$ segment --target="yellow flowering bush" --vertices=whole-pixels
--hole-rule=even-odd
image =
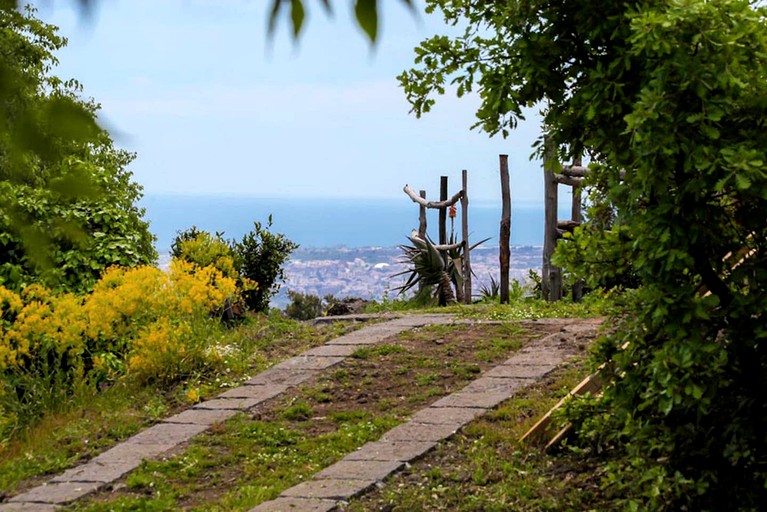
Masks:
[[[209,350],[211,330],[229,301],[237,300],[237,280],[213,265],[201,267],[187,261],[173,260],[168,273],[154,267],[119,268],[114,267],[107,270],[91,292],[84,296],[69,294],[54,294],[42,286],[30,285],[20,295],[0,286],[0,434],[11,418],[29,419],[79,390],[91,393],[100,386],[121,378],[140,384],[151,381],[164,384],[220,363],[220,358]]]

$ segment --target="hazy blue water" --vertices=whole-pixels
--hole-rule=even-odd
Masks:
[[[221,231],[226,238],[239,238],[252,228],[254,221],[266,222],[269,215],[273,215],[273,231],[279,232],[305,247],[324,247],[345,246],[349,247],[392,246],[407,242],[406,236],[418,226],[418,207],[404,196],[399,200],[341,200],[319,199],[309,200],[208,196],[148,195],[140,203],[146,208],[151,231],[157,236],[157,249],[161,252],[168,251],[176,232],[193,226],[212,232]],[[513,204],[511,244],[516,245],[542,245],[544,212],[542,204]],[[469,206],[470,240],[476,241],[488,237],[493,237],[486,245],[498,245],[501,206],[478,202]],[[437,239],[437,211],[430,210],[428,234]],[[460,234],[460,212],[456,220],[456,232]]]

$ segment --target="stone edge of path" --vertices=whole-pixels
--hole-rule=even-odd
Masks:
[[[329,341],[325,344],[278,363],[239,386],[228,390],[187,410],[165,419],[107,450],[85,463],[65,471],[42,484],[10,498],[0,505],[0,512],[25,511],[51,511],[96,491],[117,480],[139,466],[143,460],[155,458],[209,429],[212,425],[230,418],[280,394],[289,388],[307,381],[324,369],[337,365],[358,348],[376,343],[410,329],[437,324],[453,323],[454,315],[436,314],[388,316],[385,322],[372,324]]]
[[[573,356],[571,343],[567,347],[567,341],[578,335],[596,334],[600,320],[572,325],[563,322],[561,332],[548,335],[521,350],[460,390],[439,400],[415,413],[410,420],[388,431],[379,440],[370,442],[303,482],[282,492],[277,498],[254,507],[248,512],[271,512],[292,510],[298,512],[324,512],[331,511],[375,486],[407,464],[413,462],[453,435],[470,422],[511,397],[517,392],[543,377]]]

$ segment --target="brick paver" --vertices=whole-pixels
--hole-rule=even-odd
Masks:
[[[339,500],[346,499],[360,494],[375,484],[377,480],[371,479],[364,480],[358,479],[323,479],[317,478],[294,486],[282,493],[281,497],[298,498],[330,499]]]
[[[301,512],[329,512],[337,507],[337,500],[333,499],[301,498],[296,498],[280,497],[276,499],[262,504],[252,509],[252,512],[288,512],[292,511]]]
[[[406,464],[400,460],[390,461],[351,460],[345,459],[331,466],[316,474],[314,478],[323,479],[333,479],[337,480],[342,479],[380,481]]]
[[[51,504],[39,503],[32,503],[24,502],[12,503],[8,503],[0,504],[0,511],[5,512],[53,512],[59,509],[57,506]]]

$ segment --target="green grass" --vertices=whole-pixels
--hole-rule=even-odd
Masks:
[[[371,440],[377,439],[382,433],[396,425],[400,420],[386,415],[373,416],[361,410],[334,414],[332,418],[337,428],[315,436],[306,432],[303,425],[284,419],[272,421],[256,421],[240,415],[222,425],[214,432],[195,438],[187,449],[176,457],[163,461],[145,462],[126,479],[127,493],[74,504],[66,510],[93,511],[170,511],[182,508],[204,511],[245,510],[261,502],[272,499],[285,489],[297,484]],[[232,488],[214,501],[205,501],[206,489],[228,485]]]
[[[522,297],[512,301],[507,305],[501,305],[498,301],[486,302],[479,302],[469,305],[457,304],[445,307],[430,306],[426,307],[420,306],[412,301],[399,299],[370,305],[366,308],[368,312],[385,312],[396,311],[418,313],[448,313],[455,314],[462,318],[505,321],[544,318],[569,317],[587,317],[602,316],[606,314],[612,306],[612,299],[609,293],[594,292],[585,296],[582,303],[574,303],[568,299],[552,303],[531,297]]]
[[[387,344],[382,345],[360,347],[354,351],[351,356],[358,359],[370,359],[376,357],[400,353],[404,352],[405,348],[399,345]]]
[[[282,413],[282,418],[292,421],[306,421],[310,419],[312,415],[312,408],[308,403],[301,401],[286,408]]]
[[[222,327],[210,333],[209,343],[223,354],[220,372],[208,372],[190,375],[170,386],[160,388],[155,386],[139,387],[122,381],[86,399],[63,403],[38,421],[0,443],[0,493],[17,493],[19,485],[27,479],[64,470],[92,457],[173,412],[191,405],[190,391],[194,391],[199,400],[209,398],[249,378],[274,363],[308,349],[342,333],[345,327],[338,324],[319,329],[274,314],[257,316],[243,325],[230,329]]]
[[[594,476],[595,470],[577,456],[566,451],[559,454],[544,454],[540,449],[521,443],[519,439],[533,423],[582,378],[584,370],[581,364],[557,371],[556,378],[547,384],[529,389],[472,423],[424,459],[390,479],[385,487],[353,500],[345,510],[356,512],[372,510],[405,511],[426,511],[447,510],[464,512],[475,511],[520,511],[610,510],[610,504],[600,492],[598,478]]]

